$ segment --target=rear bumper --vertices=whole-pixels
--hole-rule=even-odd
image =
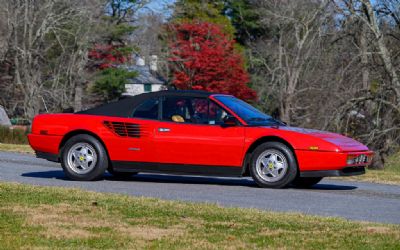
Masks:
[[[32,134],[28,134],[28,139],[31,147],[37,152],[44,152],[58,155],[59,151],[59,146],[62,140],[62,136],[54,135],[46,135]]]
[[[344,176],[352,176],[365,174],[365,167],[348,167],[338,170],[331,170],[311,171],[306,171],[300,172],[300,177],[325,177]]]

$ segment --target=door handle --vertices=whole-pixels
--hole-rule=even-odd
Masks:
[[[158,131],[161,132],[170,132],[170,129],[168,128],[158,128]]]

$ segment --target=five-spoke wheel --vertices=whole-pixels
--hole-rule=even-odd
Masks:
[[[293,181],[297,174],[297,164],[294,156],[292,151],[285,144],[278,142],[267,142],[258,146],[253,152],[250,164],[250,171],[251,175],[257,184],[262,187],[279,188],[284,187]]]
[[[73,180],[81,180],[86,181],[93,180],[101,178],[108,167],[108,160],[107,153],[101,143],[97,139],[92,136],[85,134],[80,134],[70,138],[61,149],[61,162],[64,172],[66,176]]]
[[[274,182],[280,180],[286,174],[288,165],[287,161],[284,155],[279,151],[274,149],[266,150],[258,156],[256,164],[256,169],[259,176],[266,181],[270,182]]]
[[[95,149],[89,144],[85,142],[85,143],[81,142],[83,143],[77,143],[72,146],[68,151],[67,159],[68,165],[68,167],[76,173],[79,174],[85,174],[89,172],[96,166],[97,160],[97,155]]]

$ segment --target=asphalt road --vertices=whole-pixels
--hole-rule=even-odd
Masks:
[[[77,182],[66,179],[59,164],[37,159],[33,155],[0,152],[0,181],[24,183],[45,186],[75,187],[100,192],[118,193],[136,196],[155,197],[164,199],[216,203],[222,206],[256,208],[264,210],[300,212],[306,214],[341,217],[353,220],[357,220],[400,224],[400,186],[329,180],[323,181],[312,189],[302,189],[290,188],[278,190],[257,188],[254,182],[248,178],[217,178],[211,177],[141,174],[125,180],[118,180],[106,174],[104,180],[93,182]]]

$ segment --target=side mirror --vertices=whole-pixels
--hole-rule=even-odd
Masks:
[[[223,121],[223,122],[222,126],[225,127],[229,127],[236,126],[238,124],[238,120],[233,116],[227,116]]]

